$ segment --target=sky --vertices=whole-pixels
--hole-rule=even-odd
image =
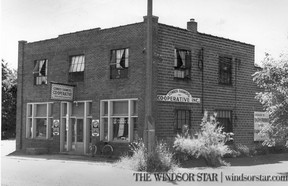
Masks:
[[[59,35],[98,27],[107,28],[139,22],[143,22],[143,18],[147,13],[147,0],[1,0],[1,44],[0,57],[6,61],[11,68],[17,69],[18,57],[18,41],[23,40],[30,42],[48,39],[55,38]],[[239,41],[255,45],[255,63],[259,64],[264,57],[265,52],[269,53],[276,58],[282,53],[288,53],[288,0],[153,0],[153,15],[160,17],[158,22],[182,28],[186,28],[187,21],[193,18],[198,22],[198,31],[204,33]]]

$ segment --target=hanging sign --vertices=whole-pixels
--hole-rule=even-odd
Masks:
[[[53,131],[53,135],[59,135],[59,120],[53,120],[53,127],[52,125]]]
[[[56,100],[63,100],[72,101],[73,99],[74,86],[62,84],[51,82],[51,99]]]
[[[157,100],[159,101],[174,102],[178,102],[195,103],[200,103],[200,98],[196,98],[192,97],[192,95],[187,91],[183,89],[174,89],[170,91],[165,95],[157,95]]]
[[[264,134],[260,134],[260,131],[269,124],[269,114],[266,112],[254,112],[254,141],[263,141],[269,138],[268,137],[268,136]]]

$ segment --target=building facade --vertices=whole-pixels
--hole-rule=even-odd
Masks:
[[[129,143],[143,137],[145,116],[146,44],[146,30],[147,20],[144,16],[144,21],[138,23],[106,29],[99,28],[61,35],[56,38],[35,42],[19,41],[17,116],[17,128],[16,149],[25,151],[30,148],[38,148],[47,149],[47,152],[63,152],[85,154],[89,152],[89,146],[96,141],[102,141],[110,143],[118,153],[127,151]],[[191,133],[196,132],[199,128],[204,111],[216,112],[218,120],[226,132],[234,132],[234,143],[240,143],[250,146],[254,145],[254,112],[263,110],[254,98],[255,94],[255,87],[251,76],[254,72],[254,46],[244,43],[197,32],[197,23],[192,18],[185,29],[158,23],[158,17],[153,17],[153,61],[152,84],[153,110],[152,114],[155,121],[155,132],[156,140],[163,140],[172,143],[177,133],[181,133],[184,126],[188,127]]]

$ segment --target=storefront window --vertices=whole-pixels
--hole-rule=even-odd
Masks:
[[[53,120],[52,113],[52,103],[46,103],[48,102],[44,103],[28,103],[27,106],[27,110],[26,131],[26,138],[45,139],[49,139],[53,137],[52,124],[52,118]]]
[[[105,100],[101,101],[101,120],[100,135],[100,139],[106,141],[125,141],[130,142],[137,137],[138,139],[137,128],[137,119],[138,115],[137,108],[137,99],[128,99],[126,100]]]

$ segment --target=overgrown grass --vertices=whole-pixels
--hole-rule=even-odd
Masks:
[[[222,159],[224,155],[231,152],[231,151],[227,145],[225,145],[231,134],[227,134],[221,131],[223,128],[218,126],[218,122],[216,121],[216,117],[213,115],[208,118],[208,114],[209,113],[205,112],[201,125],[201,131],[197,132],[195,136],[192,136],[188,134],[183,135],[179,135],[175,138],[174,145],[174,149],[181,154],[186,154],[186,159],[190,157],[201,158],[205,160],[207,165],[213,167],[223,165],[230,165]]]
[[[131,144],[130,148],[133,154],[129,156],[130,155],[123,156],[118,163],[118,165],[125,168],[129,168],[136,171],[157,172],[166,172],[171,171],[177,168],[178,166],[174,160],[173,158],[173,154],[169,149],[167,145],[163,142],[157,143],[155,150],[149,153],[148,153],[143,141],[139,141],[139,142]]]

